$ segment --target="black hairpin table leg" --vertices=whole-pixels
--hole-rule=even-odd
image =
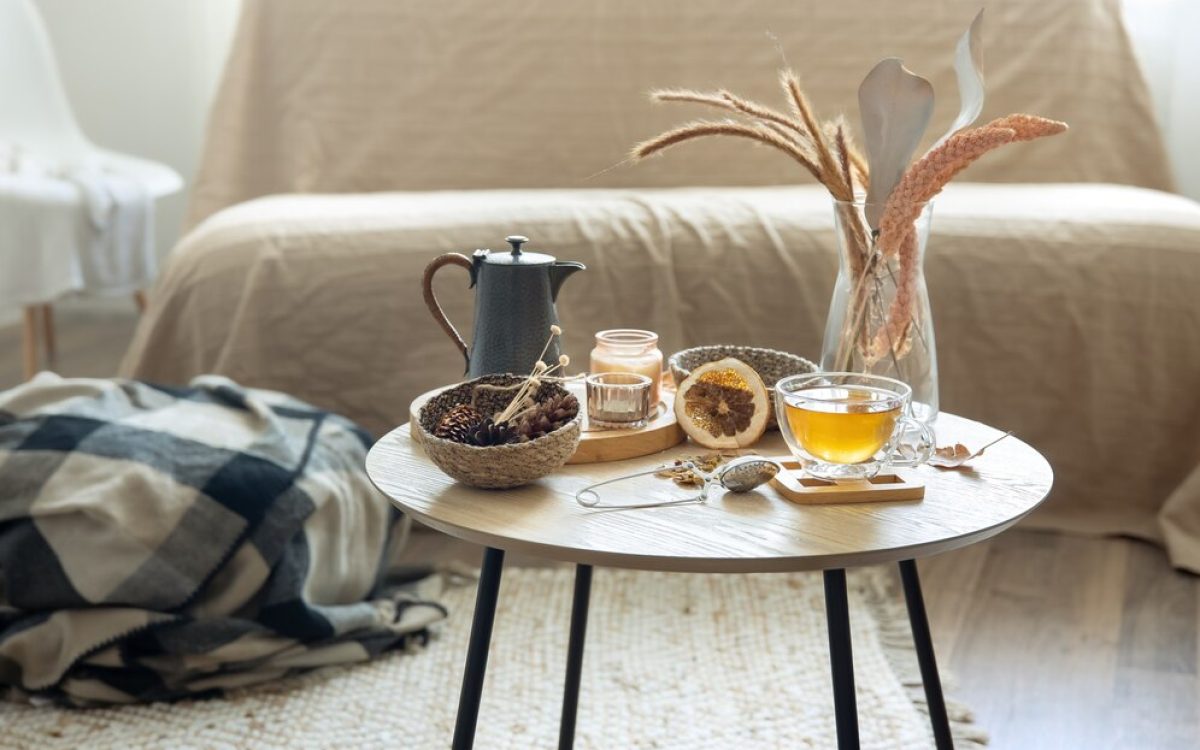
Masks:
[[[859,738],[846,581],[846,575],[843,569],[824,570],[825,598],[838,746],[839,750],[858,750],[860,745]]]
[[[485,552],[478,586],[476,602],[452,746],[453,750],[469,750],[473,747],[499,589],[504,557],[503,550],[488,547]]]
[[[917,567],[914,560],[903,560],[899,565],[914,642],[925,692],[937,750],[952,750],[953,744],[926,611]]]
[[[592,575],[593,570],[591,565],[578,564],[576,568],[574,592],[570,627],[568,653],[559,738],[559,750],[567,750],[573,748],[587,623]]]

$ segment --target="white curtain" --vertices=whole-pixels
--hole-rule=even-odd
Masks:
[[[1200,201],[1200,0],[1122,0],[1122,8],[1135,50],[1155,101],[1157,115],[1165,137],[1180,192]]]

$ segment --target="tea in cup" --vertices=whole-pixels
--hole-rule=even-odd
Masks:
[[[852,373],[813,373],[785,378],[776,385],[776,410],[781,430],[792,453],[803,461],[806,471],[812,476],[829,481],[870,479],[888,466],[915,466],[928,460],[934,448],[934,437],[931,429],[911,416],[911,388],[902,382],[885,377]],[[913,458],[900,458],[897,453],[909,432],[918,435]]]

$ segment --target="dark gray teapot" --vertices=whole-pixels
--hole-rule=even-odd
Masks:
[[[521,245],[529,240],[522,236],[510,236],[505,239],[511,246],[511,252],[475,251],[471,259],[459,253],[444,254],[433,260],[425,269],[423,281],[424,298],[433,316],[462,352],[466,361],[466,374],[471,378],[497,373],[525,374],[530,371],[550,336],[550,326],[559,323],[554,302],[562,283],[574,272],[586,269],[582,263],[557,260],[551,255],[522,251]],[[435,271],[446,265],[459,265],[470,271],[471,287],[477,287],[473,339],[469,349],[442,309],[433,292],[432,282]],[[552,364],[561,354],[556,338],[542,359]]]

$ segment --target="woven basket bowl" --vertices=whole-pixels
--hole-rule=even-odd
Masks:
[[[485,384],[505,386],[519,383],[525,378],[512,375],[490,375],[466,382],[443,391],[432,398],[423,406],[419,414],[420,441],[426,453],[437,467],[456,480],[469,486],[490,489],[504,489],[524,485],[549,474],[564,465],[577,449],[581,435],[582,412],[571,422],[546,436],[524,443],[484,447],[473,446],[435,437],[432,432],[445,413],[457,405],[470,403],[476,385]],[[482,392],[475,401],[476,406],[484,415],[494,414],[507,406],[516,389],[502,392]],[[545,382],[535,396],[539,401],[553,394],[566,393],[557,383]]]
[[[703,364],[730,357],[740,360],[756,371],[767,387],[770,401],[770,409],[767,426],[769,430],[778,428],[774,404],[775,394],[774,386],[781,379],[793,375],[815,372],[819,368],[812,362],[799,356],[773,349],[727,345],[712,345],[686,349],[672,355],[667,363],[677,386],[690,374],[691,370]]]

